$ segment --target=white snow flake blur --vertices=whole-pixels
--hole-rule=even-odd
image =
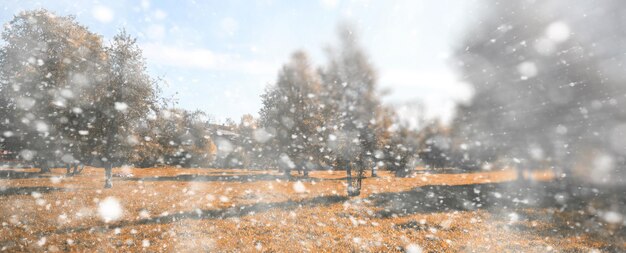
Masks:
[[[97,6],[93,7],[92,12],[93,17],[100,22],[104,23],[108,23],[114,20],[114,14],[113,12],[109,7],[101,5]]]
[[[306,192],[306,188],[304,184],[300,181],[298,181],[293,184],[293,190],[298,193],[302,193]]]
[[[98,213],[100,217],[104,222],[108,222],[115,221],[121,218],[123,214],[123,210],[121,204],[117,198],[113,197],[107,197],[98,203]]]
[[[0,252],[560,252],[626,252],[626,0],[549,0],[344,1],[334,0],[298,1],[276,0],[253,1],[141,0],[28,1],[10,0],[0,6]]]

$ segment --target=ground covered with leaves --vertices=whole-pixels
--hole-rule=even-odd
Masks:
[[[39,174],[37,169],[0,169],[0,251],[28,251],[103,251],[193,252],[204,251],[335,252],[339,251],[476,252],[603,252],[626,251],[624,220],[618,213],[603,212],[611,202],[624,201],[622,194],[602,195],[593,189],[576,194],[560,192],[550,180],[550,173],[534,172],[532,181],[523,183],[512,181],[517,175],[510,170],[473,173],[439,173],[422,171],[409,178],[397,178],[387,172],[380,172],[377,178],[365,178],[361,197],[346,197],[345,173],[341,171],[313,171],[308,179],[294,173],[289,180],[277,171],[167,168],[142,169],[116,168],[113,189],[103,189],[104,173],[102,169],[88,167],[79,175],[67,176],[64,169],[53,169],[51,173]],[[594,197],[582,199],[590,194]]]

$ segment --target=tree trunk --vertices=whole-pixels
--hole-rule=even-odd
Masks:
[[[373,166],[371,172],[371,177],[377,177],[377,169],[376,171],[377,166]]]
[[[77,162],[75,165],[74,163],[73,174],[78,174],[79,173],[78,168],[79,164]]]
[[[516,168],[517,176],[517,181],[523,181],[525,180],[524,176],[524,172],[523,168],[519,167]]]
[[[305,165],[303,168],[303,173],[304,175],[302,176],[307,177],[309,176],[309,171],[307,167]]]
[[[351,167],[349,163],[346,163],[346,177],[348,188],[348,194],[351,195],[353,190],[352,187],[352,180]]]
[[[355,196],[359,196],[360,194],[360,189],[361,185],[360,178],[362,175],[362,171],[360,170],[356,172],[356,177],[357,175],[356,181],[354,177],[353,179],[352,172],[352,163],[348,162],[346,166],[347,179],[348,185],[348,196],[352,197]]]
[[[292,169],[288,168],[284,170],[284,175],[285,177],[290,178],[291,176],[291,170]]]
[[[49,166],[47,162],[43,162],[40,166],[40,173],[46,173],[50,172],[50,170]]]
[[[112,188],[112,164],[111,162],[107,162],[105,166],[105,183],[104,188]]]
[[[399,166],[394,165],[395,169],[395,176],[398,177],[407,177],[409,176],[411,171],[407,168],[408,161],[404,159],[402,159]]]
[[[66,164],[66,174],[69,174],[67,175],[71,174],[71,164],[67,163],[69,164]]]

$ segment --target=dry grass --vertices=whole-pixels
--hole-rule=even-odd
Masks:
[[[557,208],[549,206],[533,207],[504,203],[484,205],[480,199],[468,204],[466,199],[490,197],[497,198],[516,184],[497,184],[515,178],[513,170],[467,174],[420,174],[412,178],[397,178],[383,171],[379,178],[366,178],[360,198],[346,198],[345,173],[338,171],[313,171],[309,179],[301,179],[305,192],[295,192],[298,177],[288,182],[275,171],[158,168],[152,169],[115,169],[113,173],[133,173],[134,178],[115,178],[113,189],[103,189],[103,170],[89,167],[80,175],[64,177],[64,169],[55,169],[49,174],[23,174],[37,170],[21,170],[10,179],[0,178],[0,249],[8,251],[72,251],[103,252],[120,251],[179,252],[220,251],[318,252],[355,251],[404,251],[408,245],[414,244],[429,252],[472,251],[505,252],[588,251],[596,249],[625,251],[624,238],[616,238],[615,229],[602,233],[573,228],[571,222],[585,218],[583,212],[559,212]],[[98,202],[112,196],[122,204],[124,214],[120,220],[104,222],[97,213]],[[535,173],[534,178],[549,179],[551,174]],[[475,184],[485,184],[484,188],[474,189]]]

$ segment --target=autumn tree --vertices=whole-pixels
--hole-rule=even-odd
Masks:
[[[168,165],[182,167],[195,167],[208,166],[213,162],[216,151],[211,136],[210,120],[207,114],[201,111],[189,111],[177,108],[160,108],[158,112],[142,120],[135,128],[134,133],[139,143],[134,147],[128,162],[135,165],[143,167],[149,167],[159,165]]]
[[[321,146],[319,134],[323,121],[320,111],[319,93],[321,88],[319,77],[312,67],[305,52],[298,51],[293,54],[289,63],[285,64],[279,73],[277,83],[268,89],[262,97],[263,101],[263,106],[260,112],[261,118],[261,126],[276,134],[270,143],[275,149],[280,165],[284,171],[285,175],[289,175],[291,170],[297,167],[302,167],[307,174],[308,169],[307,162],[318,158]]]
[[[258,120],[250,114],[244,114],[241,119],[237,127],[237,131],[240,135],[240,138],[238,140],[237,145],[239,149],[237,155],[242,167],[247,168],[255,167],[259,167],[258,160],[264,145],[255,139],[255,133],[259,127],[258,124]]]
[[[90,137],[90,119],[83,113],[85,108],[91,102],[89,93],[102,82],[101,70],[105,65],[105,57],[100,38],[76,22],[73,17],[58,16],[45,10],[36,10],[21,13],[8,23],[1,37],[6,42],[1,51],[0,70],[2,80],[0,87],[4,103],[3,136],[8,148],[19,153],[22,159],[35,162],[45,172],[50,167],[61,162],[68,164],[83,160],[88,146],[82,141]]]
[[[377,169],[382,167],[386,167],[386,151],[390,146],[394,133],[392,128],[399,123],[397,121],[397,116],[393,107],[387,106],[379,106],[376,111],[376,118],[375,123],[373,127],[375,140],[375,148],[372,155],[373,159],[372,160],[375,164],[371,168],[371,177],[377,177]]]
[[[451,140],[449,136],[449,133],[439,120],[433,120],[421,129],[416,137],[418,143],[418,147],[417,153],[419,157],[429,169],[442,169],[452,164],[453,155],[454,153],[451,147]]]
[[[149,76],[146,71],[145,61],[135,39],[123,31],[114,37],[110,46],[106,48],[107,57],[106,79],[104,84],[94,88],[97,95],[94,101],[92,109],[95,113],[96,124],[99,126],[97,130],[100,137],[98,145],[98,152],[105,167],[105,173],[106,177],[105,188],[111,188],[111,171],[114,164],[118,164],[127,160],[133,146],[140,143],[133,131],[135,126],[152,111],[157,111],[159,103],[157,81]]]
[[[339,47],[328,49],[328,64],[319,70],[323,85],[322,95],[323,113],[328,133],[328,146],[332,151],[337,162],[348,169],[350,175],[353,164],[357,169],[359,183],[366,166],[373,166],[374,154],[381,149],[381,142],[376,130],[378,123],[377,111],[379,112],[380,103],[376,91],[377,80],[375,72],[366,55],[358,43],[358,39],[352,27],[342,25],[339,29]]]
[[[386,149],[386,156],[385,160],[389,170],[393,171],[396,177],[405,177],[410,176],[416,166],[417,154],[419,145],[418,142],[417,132],[404,126],[402,126],[392,132],[392,135],[388,142]]]

